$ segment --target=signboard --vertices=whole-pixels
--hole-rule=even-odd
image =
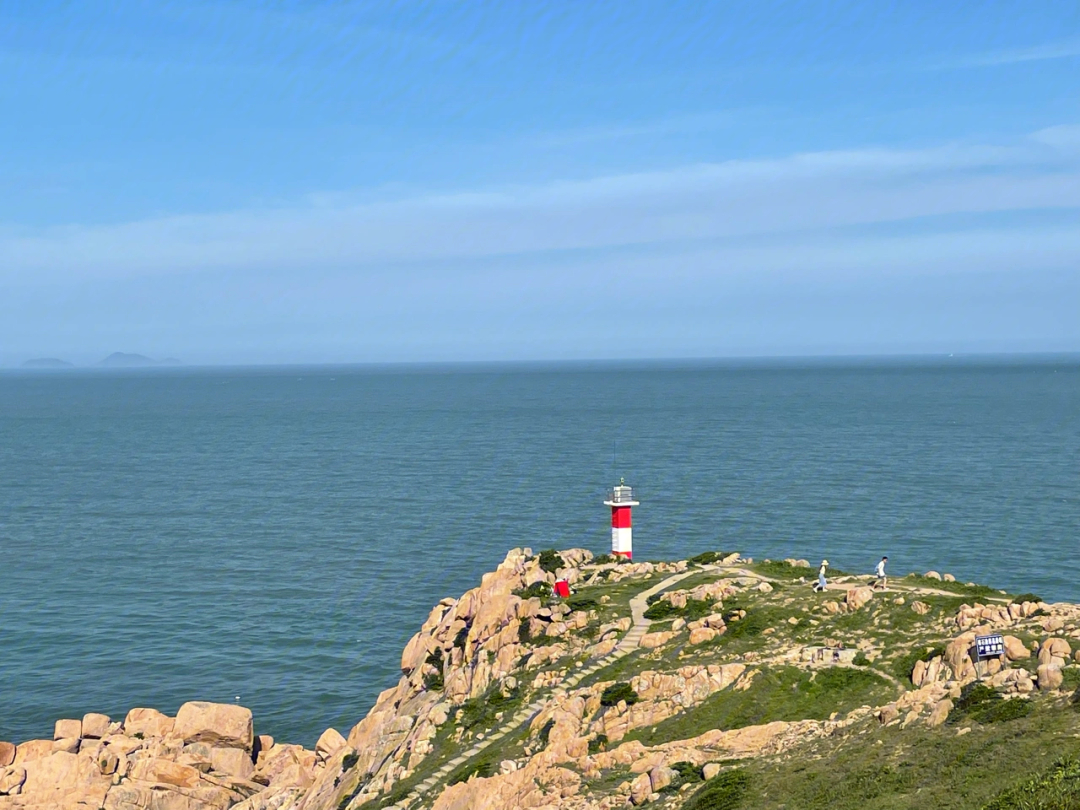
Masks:
[[[997,658],[1005,653],[1003,636],[1000,634],[987,635],[977,636],[975,640],[976,650],[976,657],[979,659],[992,658]]]

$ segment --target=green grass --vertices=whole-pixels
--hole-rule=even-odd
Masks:
[[[648,746],[694,737],[713,729],[733,729],[762,724],[776,720],[826,719],[834,712],[845,713],[861,705],[877,705],[888,701],[895,694],[893,686],[870,671],[843,667],[824,668],[812,673],[793,667],[769,667],[758,673],[747,691],[724,690],[713,695],[690,710],[665,720],[653,728],[636,729],[626,736],[625,741],[636,739]]]
[[[734,810],[979,810],[1077,810],[1074,776],[1054,776],[1054,762],[1066,753],[1076,753],[1075,716],[1071,712],[1039,711],[1030,716],[989,728],[975,726],[971,732],[957,737],[955,727],[944,726],[932,729],[918,723],[906,729],[878,727],[875,721],[867,721],[863,732],[813,740],[781,757],[754,760],[743,764],[747,779],[740,800],[726,806]],[[1044,779],[1053,788],[1055,779],[1062,783],[1063,804],[1020,804],[1009,794],[1032,779]],[[687,802],[681,810],[701,810]],[[1013,803],[987,804],[1004,799]]]
[[[910,574],[898,580],[905,585],[913,585],[917,587],[929,588],[946,591],[960,595],[971,597],[993,599],[1004,599],[1003,595],[1000,591],[989,586],[976,584],[969,585],[964,583],[932,579],[919,574]]]
[[[723,772],[710,779],[683,804],[683,810],[736,810],[745,806],[743,801],[751,779],[744,769],[736,769]]]
[[[795,580],[800,578],[817,579],[817,568],[794,566],[786,562],[769,560],[751,564],[748,568],[758,574],[772,579]],[[828,577],[845,575],[841,572],[829,569]]]
[[[1026,779],[1004,791],[984,806],[984,810],[1077,810],[1080,806],[1080,763],[1075,758],[1067,757],[1056,762],[1046,771],[1036,776]]]
[[[524,702],[520,685],[505,695],[497,686],[492,686],[484,695],[467,700],[456,708],[454,716],[455,725],[463,728],[467,731],[475,729],[480,730],[496,723],[496,715],[500,712],[512,711]]]
[[[713,613],[718,606],[717,603],[708,600],[688,599],[685,606],[681,608],[676,607],[666,600],[659,600],[653,601],[649,608],[644,612],[644,617],[651,620],[661,620],[681,617],[688,621],[694,621],[705,617]]]

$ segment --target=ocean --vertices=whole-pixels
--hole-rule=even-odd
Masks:
[[[605,490],[622,477],[636,489],[635,559],[680,558],[710,549],[737,550],[757,558],[800,557],[867,574],[885,553],[892,576],[931,569],[1056,600],[1080,600],[1080,357],[1024,359],[865,360],[490,366],[215,369],[0,374],[0,740],[51,737],[53,721],[98,710],[119,719],[132,706],[150,706],[172,714],[185,700],[235,701],[254,709],[257,732],[310,746],[325,727],[347,731],[397,678],[401,650],[436,601],[469,589],[514,546],[609,548]]]

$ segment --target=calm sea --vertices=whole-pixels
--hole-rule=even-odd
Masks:
[[[868,572],[884,553],[894,574],[933,569],[1054,599],[1080,599],[1080,359],[1028,361],[668,365],[612,367],[309,368],[0,374],[0,740],[50,736],[53,720],[99,710],[119,718],[131,706],[151,706],[172,713],[187,699],[239,702],[254,709],[258,731],[310,746],[328,725],[345,731],[367,711],[378,692],[396,682],[401,648],[437,600],[469,589],[513,547],[585,546],[601,553],[610,541],[603,491],[619,476],[636,487],[635,550],[639,559],[680,557],[719,547],[756,556],[827,558],[844,569]]]

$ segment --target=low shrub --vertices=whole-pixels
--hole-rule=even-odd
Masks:
[[[523,589],[514,590],[514,594],[523,599],[536,598],[546,599],[552,595],[552,588],[550,584],[544,581],[534,583]]]
[[[745,617],[739,618],[733,610],[724,616],[727,627],[725,638],[732,639],[760,636],[770,625],[762,614],[753,610],[749,610]]]
[[[700,767],[686,761],[675,762],[670,767],[675,772],[675,776],[670,784],[658,791],[662,794],[680,793],[684,786],[703,782],[704,778]]]
[[[566,567],[563,559],[559,553],[553,549],[540,551],[539,558],[539,565],[542,570],[549,573],[553,573],[562,568]]]
[[[656,601],[644,612],[644,617],[651,620],[661,620],[674,617],[680,613],[679,609],[674,607],[669,601]]]
[[[741,807],[750,782],[749,775],[741,768],[720,773],[703,784],[683,806],[683,810],[737,810]]]
[[[601,733],[590,739],[588,745],[588,753],[592,755],[606,750],[609,742],[607,735]]]
[[[598,565],[605,565],[617,562],[621,558],[617,558],[610,554],[604,554],[594,557],[592,563]]]
[[[474,776],[485,778],[489,778],[495,775],[496,771],[496,765],[493,761],[485,759],[470,765],[467,765],[462,769],[454,773],[449,780],[449,784],[452,785],[467,781]]]
[[[444,655],[441,648],[437,647],[425,658],[425,663],[431,665],[435,671],[426,674],[424,678],[424,686],[427,691],[441,691],[444,687],[444,678],[443,674],[444,660]]]
[[[1024,593],[1011,598],[1010,603],[1020,604],[1024,602],[1030,602],[1039,603],[1045,601],[1039,596],[1032,593]]]
[[[1033,705],[1030,700],[1019,698],[1004,700],[1000,694],[983,683],[975,682],[964,687],[959,698],[955,702],[947,721],[952,724],[970,719],[982,724],[1005,722],[1028,716],[1033,710]]]
[[[342,762],[342,771],[344,772],[349,770],[355,766],[360,757],[359,753],[354,752],[344,755]]]
[[[624,701],[627,705],[632,705],[638,702],[640,698],[629,683],[624,682],[620,682],[608,686],[601,695],[601,705],[607,707],[616,706],[620,701]]]
[[[554,719],[549,719],[541,729],[538,734],[538,740],[542,750],[546,748],[549,742],[551,732],[555,724]]]
[[[465,626],[461,628],[455,637],[453,644],[454,647],[464,650],[469,632],[471,628],[471,622],[466,622]]]
[[[714,563],[729,555],[727,552],[717,551],[707,551],[690,558],[689,562],[694,564],[705,565]]]
[[[598,601],[594,598],[586,596],[574,595],[566,600],[566,605],[573,611],[583,611],[598,607],[599,605]]]
[[[713,613],[713,602],[706,600],[688,599],[686,605],[681,608],[676,607],[668,601],[654,601],[644,614],[645,618],[653,620],[662,620],[679,616],[688,621],[698,620]]]
[[[869,660],[863,651],[859,651],[854,658],[852,662],[853,666],[864,667],[869,666],[870,662]]]

